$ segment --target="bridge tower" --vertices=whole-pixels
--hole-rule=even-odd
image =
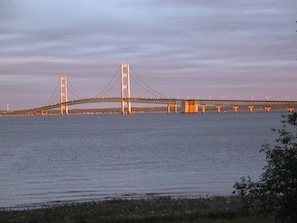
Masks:
[[[121,109],[122,109],[121,113],[124,114],[131,114],[132,112],[131,108],[130,93],[130,79],[129,64],[121,64]]]
[[[68,101],[68,92],[67,81],[67,77],[65,76],[61,76],[60,79],[60,101],[61,105],[60,109],[61,107],[60,114],[63,115],[68,115],[69,111],[68,109],[68,105],[67,104],[63,104],[63,103]]]

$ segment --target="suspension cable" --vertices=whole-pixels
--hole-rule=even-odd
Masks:
[[[103,97],[108,94],[119,81],[120,80],[120,76],[118,76],[117,80],[111,85],[113,86],[109,86],[111,87],[107,90],[106,91],[101,97]]]
[[[68,89],[73,95],[80,99],[87,98],[81,94],[74,88],[72,84],[68,81],[68,87],[69,85]]]
[[[136,79],[131,76],[133,80],[135,80],[138,85],[143,89],[149,93],[155,95],[153,96],[168,98],[168,96],[166,96],[159,92],[155,90],[146,83],[136,72],[133,68],[133,67],[130,66],[131,69],[136,76],[143,84],[140,84]]]
[[[58,87],[59,89],[60,81],[58,81],[54,90],[51,96],[48,100],[44,105],[44,106],[48,105],[53,104],[56,102],[55,100],[59,98]]]
[[[94,96],[95,98],[98,97],[102,97],[106,95],[115,85],[118,81],[120,77],[118,77],[118,79],[114,82],[116,83],[112,84],[112,85],[110,84],[113,82],[117,75],[120,69],[120,65],[112,78],[103,89],[104,90],[102,90],[97,94]],[[111,86],[111,87],[109,86],[111,85]]]
[[[153,93],[155,92],[150,91],[141,85],[141,83],[135,78],[131,75],[131,79],[135,81],[138,85],[139,86],[148,93],[151,94],[156,97],[160,97],[160,95],[158,94]]]
[[[131,79],[132,79],[144,90],[150,94],[154,95],[155,97],[159,97],[168,98],[168,97],[157,91],[148,85],[137,73],[130,65],[130,67],[135,76],[131,75]],[[103,89],[97,94],[93,97],[103,97],[111,91],[115,85],[119,82],[120,78],[120,74],[119,76],[118,74],[120,69],[120,66],[119,66],[112,78]],[[59,81],[58,83],[55,88],[55,89],[50,98],[45,105],[48,105],[54,103],[53,100],[56,100],[59,96],[59,94],[57,94],[59,85]],[[86,98],[77,91],[69,81],[68,83],[69,87],[68,89],[72,94],[80,99],[85,98]],[[118,78],[116,78],[117,76],[118,75]]]

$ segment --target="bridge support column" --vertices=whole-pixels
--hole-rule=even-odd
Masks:
[[[184,100],[182,104],[182,113],[198,113],[198,100]]]
[[[271,107],[270,106],[266,106],[265,109],[265,110],[268,114],[271,110]]]
[[[132,114],[131,104],[130,97],[130,79],[129,64],[121,64],[121,113],[124,114]]]
[[[249,112],[252,113],[254,109],[254,106],[250,105],[249,107],[248,105]]]
[[[206,105],[201,105],[203,115],[206,111]]]
[[[217,112],[220,113],[221,113],[221,105],[217,105],[216,108],[217,108]]]
[[[239,106],[233,106],[234,113],[237,113],[239,108]]]
[[[171,112],[171,108],[174,108],[174,113],[176,114],[178,109],[177,108],[177,104],[168,104],[167,107],[167,113],[170,114]]]
[[[47,111],[48,110],[44,110],[36,109],[35,111],[35,115],[38,116],[44,116],[48,114]]]
[[[42,116],[49,114],[48,113],[48,111],[46,110],[42,110],[42,114],[41,112]]]
[[[61,76],[60,79],[60,104],[61,102],[60,113],[62,115],[68,115],[69,111],[68,108],[68,104],[66,103],[68,100],[68,92],[67,81],[67,77],[65,76]]]
[[[287,108],[288,112],[292,113],[294,109],[293,107],[289,107]]]
[[[33,116],[34,115],[34,111],[32,110],[28,111],[23,115],[29,116]]]

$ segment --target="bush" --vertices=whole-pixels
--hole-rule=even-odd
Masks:
[[[277,222],[297,222],[297,143],[297,113],[295,112],[287,116],[284,117],[282,129],[277,130],[273,129],[272,131],[278,133],[278,137],[273,148],[269,145],[263,145],[260,152],[265,152],[267,164],[263,169],[264,170],[258,182],[254,182],[249,178],[241,178],[241,182],[237,182],[234,186],[235,190],[234,193],[242,199],[242,210],[251,210],[255,211],[259,214],[273,214]]]

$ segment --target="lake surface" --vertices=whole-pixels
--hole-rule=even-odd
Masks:
[[[53,202],[81,201],[114,198],[127,198],[153,196],[193,197],[220,195],[231,195],[234,183],[242,177],[249,175],[256,180],[261,173],[265,162],[265,153],[259,153],[262,144],[268,143],[273,144],[276,135],[271,132],[271,128],[281,128],[281,112],[276,111],[269,113],[262,111],[255,111],[252,115],[247,112],[240,112],[236,114],[229,112],[218,114],[214,112],[203,114],[188,115],[182,114],[163,114],[103,115],[82,115],[64,116],[0,117],[0,207],[12,207]]]

